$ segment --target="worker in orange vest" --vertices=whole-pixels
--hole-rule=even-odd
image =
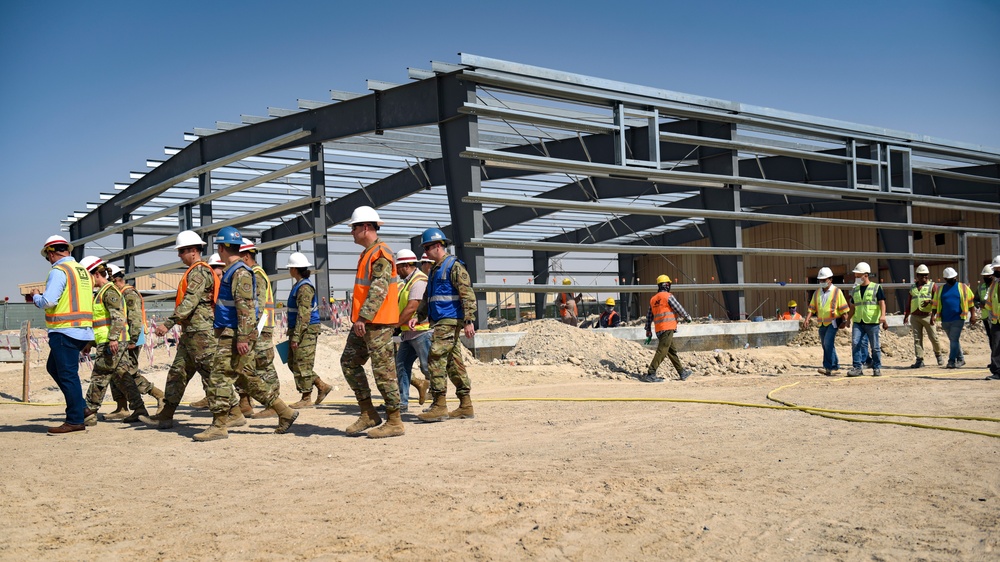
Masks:
[[[786,320],[802,320],[802,316],[797,310],[797,302],[794,300],[790,300],[787,305],[788,309],[783,315],[781,319]]]
[[[643,382],[662,382],[664,378],[656,376],[656,371],[664,359],[668,357],[683,382],[693,374],[690,370],[683,367],[676,349],[673,339],[674,334],[677,328],[677,317],[681,316],[688,322],[692,321],[691,317],[670,292],[671,281],[668,275],[660,275],[657,279],[658,292],[652,297],[647,315],[646,326],[647,344],[655,331],[658,339],[657,350],[648,368],[646,375],[640,378]]]

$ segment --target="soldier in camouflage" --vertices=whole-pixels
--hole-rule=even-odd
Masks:
[[[471,383],[462,360],[460,336],[462,332],[469,339],[475,336],[476,301],[469,274],[463,263],[447,253],[448,240],[440,229],[432,228],[423,231],[422,244],[427,255],[436,262],[428,277],[428,285],[417,311],[417,318],[410,321],[411,326],[424,319],[429,317],[433,327],[432,343],[429,357],[430,389],[433,399],[431,407],[417,416],[423,422],[436,422],[451,419],[475,418],[471,398]],[[446,396],[447,386],[446,373],[455,387],[460,403],[459,407],[451,412],[447,411]]]
[[[240,255],[242,260],[253,272],[256,284],[257,307],[262,316],[267,315],[262,321],[257,321],[260,332],[255,347],[255,365],[256,373],[265,385],[269,394],[273,392],[275,396],[280,395],[280,383],[273,363],[274,355],[273,335],[274,321],[274,304],[272,286],[269,278],[263,268],[256,263],[256,256],[258,251],[254,243],[245,239]],[[244,415],[250,415],[255,418],[273,417],[277,415],[274,410],[269,408],[254,414],[249,399],[249,394],[243,389],[236,387],[241,396],[240,405]]]
[[[359,260],[353,293],[351,319],[353,323],[341,359],[341,365],[346,381],[355,394],[361,409],[361,417],[346,429],[347,435],[356,435],[368,429],[368,438],[381,438],[404,435],[404,427],[400,418],[400,393],[397,381],[392,335],[398,319],[398,299],[397,276],[392,251],[378,238],[378,229],[383,224],[374,208],[363,206],[355,210],[349,222],[355,243],[365,248]],[[377,388],[385,401],[387,420],[380,428],[381,419],[371,400],[371,391],[363,365],[370,358]]]
[[[294,283],[287,302],[287,335],[289,339],[289,349],[288,366],[294,377],[297,389],[301,394],[301,399],[289,406],[295,409],[310,408],[321,403],[332,390],[332,386],[323,381],[314,371],[315,355],[320,329],[319,301],[315,286],[310,278],[310,264],[303,254],[296,252],[290,256],[287,266]],[[317,397],[315,403],[311,399],[312,386],[317,386]]]
[[[127,332],[125,303],[120,292],[109,279],[110,273],[105,263],[97,257],[89,256],[80,263],[91,273],[92,283],[98,290],[94,303],[94,332],[97,356],[88,390],[86,394],[87,410],[85,414],[85,425],[93,425],[97,423],[97,412],[101,405],[107,392],[107,388],[113,379],[123,386],[130,406],[141,415],[147,414],[140,395],[133,379],[129,376],[131,363],[127,348],[126,339]]]

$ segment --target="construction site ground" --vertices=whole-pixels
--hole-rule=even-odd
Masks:
[[[0,444],[6,457],[0,480],[0,560],[198,560],[202,559],[383,560],[740,560],[997,560],[1000,554],[1000,381],[984,381],[989,352],[981,326],[966,329],[966,367],[952,370],[937,366],[930,351],[925,369],[913,369],[912,339],[886,334],[883,378],[818,376],[821,354],[814,327],[788,346],[681,354],[695,375],[681,383],[666,360],[659,371],[668,381],[652,384],[637,381],[653,349],[546,320],[518,326],[528,333],[506,359],[485,364],[468,358],[476,418],[431,424],[414,423],[420,409],[413,391],[404,437],[382,440],[348,437],[343,432],[359,413],[338,365],[346,336],[327,331],[320,337],[316,372],[337,387],[323,405],[303,411],[288,435],[273,435],[274,419],[252,420],[222,441],[198,444],[190,439],[212,420],[208,411],[179,407],[176,429],[164,431],[104,421],[82,433],[47,437],[46,428],[63,422],[62,396],[44,370],[44,337],[31,365],[32,405],[20,405],[21,364],[0,364]],[[161,345],[141,361],[143,372],[162,389],[173,348]],[[284,400],[298,399],[289,370],[277,363]],[[844,375],[851,359],[845,333],[837,342]],[[188,387],[186,401],[204,396],[197,376]],[[862,415],[789,408],[769,397],[788,403]]]

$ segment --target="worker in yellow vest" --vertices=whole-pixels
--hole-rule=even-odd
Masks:
[[[993,259],[992,266],[994,274],[994,278],[988,290],[985,306],[985,310],[987,311],[990,325],[990,338],[991,360],[989,367],[991,374],[986,380],[1000,380],[1000,254]]]
[[[400,393],[400,412],[408,412],[409,389],[411,384],[417,389],[419,404],[425,404],[430,384],[428,362],[431,345],[431,334],[429,321],[425,319],[411,329],[408,325],[409,320],[414,315],[427,287],[427,277],[418,267],[418,262],[415,253],[407,249],[403,249],[396,253],[397,272],[400,277],[398,296],[399,319],[397,325],[400,331],[400,341],[395,357],[397,381]],[[424,379],[411,378],[413,362],[418,359]]]
[[[974,325],[977,321],[974,305],[974,294],[968,285],[957,281],[958,273],[954,268],[948,267],[943,272],[945,283],[937,285],[933,295],[932,304],[936,313],[941,320],[943,329],[948,336],[950,343],[950,352],[946,369],[962,368],[965,364],[964,354],[959,341],[967,319]]]
[[[862,376],[864,359],[862,348],[862,337],[866,335],[870,346],[874,377],[881,376],[881,356],[879,328],[888,329],[886,318],[885,294],[880,284],[871,281],[871,268],[867,262],[859,262],[853,271],[855,275],[855,285],[851,293],[850,307],[853,327],[852,338],[853,366],[846,376],[851,377]]]
[[[909,299],[905,307],[903,322],[905,324],[909,323],[914,342],[914,351],[916,359],[911,368],[919,368],[924,366],[923,334],[926,333],[931,342],[936,358],[938,366],[944,366],[944,359],[940,343],[935,328],[935,319],[936,313],[933,305],[932,298],[936,288],[934,283],[929,282],[929,268],[923,264],[919,264],[915,271],[915,282],[909,290]]]
[[[33,304],[44,311],[50,349],[46,369],[61,391],[66,402],[64,424],[47,429],[50,435],[59,435],[86,430],[85,421],[86,403],[83,396],[78,370],[81,352],[89,347],[94,338],[92,313],[93,309],[92,284],[89,274],[70,254],[74,246],[62,236],[54,235],[45,240],[40,254],[52,265],[47,277],[44,292],[35,289],[31,292]]]
[[[988,342],[991,337],[991,325],[989,321],[989,311],[986,305],[988,292],[993,280],[993,269],[991,264],[986,264],[981,273],[981,280],[975,292],[975,307],[979,309],[982,320],[982,324],[986,333]]]
[[[816,316],[819,322],[819,336],[823,353],[822,367],[818,371],[820,375],[831,376],[839,369],[839,360],[836,352],[835,343],[837,331],[846,328],[849,324],[848,319],[849,305],[842,291],[833,284],[833,273],[829,267],[821,267],[816,276],[821,288],[813,293],[806,316],[803,321],[803,328],[809,328],[811,317]]]

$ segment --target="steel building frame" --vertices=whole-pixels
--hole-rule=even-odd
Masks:
[[[595,78],[462,53],[460,64],[432,62],[432,70],[409,69],[412,82],[401,85],[369,80],[368,95],[331,91],[332,103],[300,100],[298,110],[270,108],[266,117],[242,116],[243,124],[218,123],[216,129],[196,129],[182,149],[168,148],[166,161],[147,161],[150,171],[133,174],[135,181],[66,220],[79,259],[88,243],[108,248],[106,259],[124,258],[128,276],[179,269],[179,261],[140,269],[135,258],[169,247],[177,231],[190,228],[206,236],[229,224],[258,239],[266,271],[276,274],[278,252],[296,243],[312,240],[319,294],[329,294],[329,230],[347,220],[356,206],[371,205],[388,221],[382,236],[408,241],[417,250],[419,232],[428,225],[441,224],[468,268],[483,312],[486,291],[500,290],[487,282],[486,249],[532,252],[531,285],[504,285],[504,290],[543,294],[561,289],[548,285],[551,258],[566,252],[601,252],[618,256],[615,278],[634,292],[653,291],[653,285],[636,285],[633,260],[637,254],[712,254],[721,285],[685,287],[689,290],[719,290],[732,319],[746,314],[745,294],[756,286],[744,283],[744,256],[759,254],[825,256],[830,251],[742,247],[742,229],[767,222],[817,223],[876,229],[883,250],[873,257],[885,260],[894,279],[912,279],[912,259],[937,258],[957,261],[963,279],[968,279],[965,246],[967,236],[990,236],[997,249],[997,230],[913,223],[914,206],[1000,214],[1000,150],[991,148]],[[914,230],[958,236],[958,254],[914,254]],[[818,218],[812,213],[872,209],[876,221]],[[711,247],[681,247],[707,237]],[[544,312],[544,299],[536,297],[536,311]],[[859,253],[839,252],[843,257],[862,257]],[[599,288],[621,291],[621,284]]]

